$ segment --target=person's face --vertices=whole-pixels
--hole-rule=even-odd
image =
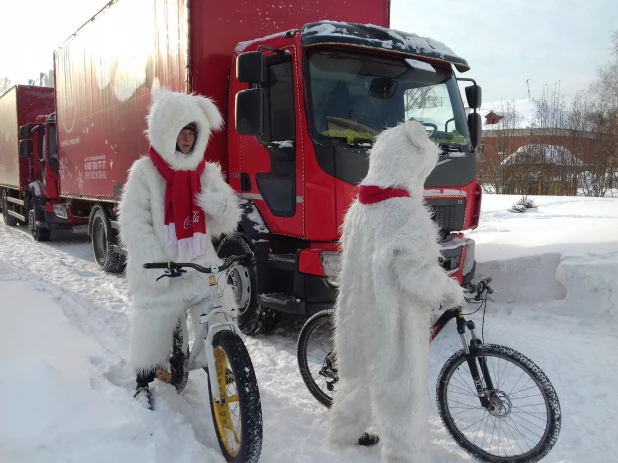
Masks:
[[[180,149],[182,153],[187,154],[192,148],[195,141],[195,133],[191,130],[183,129],[179,134],[177,138],[177,144]]]

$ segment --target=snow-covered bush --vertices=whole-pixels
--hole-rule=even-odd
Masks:
[[[525,212],[529,209],[536,209],[537,207],[533,200],[524,195],[515,203],[510,207],[509,211],[516,213],[521,213]]]

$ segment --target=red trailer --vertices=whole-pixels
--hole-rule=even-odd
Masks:
[[[453,69],[466,72],[468,64],[440,42],[389,29],[389,0],[286,0],[218,2],[191,0],[119,0],[110,2],[55,52],[56,118],[47,123],[57,125],[59,153],[59,194],[65,201],[67,215],[87,216],[96,260],[106,271],[122,271],[124,250],[117,244],[116,206],[131,163],[147,152],[146,117],[152,90],[164,86],[176,91],[195,92],[213,98],[227,121],[226,130],[213,136],[206,153],[207,160],[218,162],[241,199],[245,211],[237,233],[216,241],[221,256],[252,248],[256,255],[256,267],[240,269],[231,276],[241,308],[240,325],[246,333],[264,332],[275,326],[280,311],[307,315],[332,305],[337,291],[338,229],[356,186],[368,170],[367,154],[375,134],[408,118],[420,120],[444,150],[443,158],[428,180],[426,199],[434,208],[443,233],[443,265],[464,284],[474,276],[474,244],[460,233],[477,225],[481,193],[476,181],[476,154],[481,125],[475,112],[467,120]],[[475,83],[466,90],[469,106],[480,107],[480,88]]]

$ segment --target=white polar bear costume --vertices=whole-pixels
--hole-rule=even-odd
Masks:
[[[142,268],[142,264],[147,262],[190,261],[205,266],[221,263],[211,242],[212,237],[235,231],[241,215],[236,194],[225,181],[218,165],[206,162],[204,170],[200,176],[201,192],[196,195],[197,205],[205,212],[206,234],[200,234],[202,254],[194,257],[179,254],[179,243],[167,245],[164,221],[166,182],[149,156],[144,156],[135,162],[130,170],[119,207],[120,238],[129,252],[126,271],[132,304],[130,316],[131,334],[130,363],[139,372],[146,372],[169,361],[174,329],[183,310],[204,294],[206,276],[189,268],[182,277],[157,279],[164,271]],[[223,117],[209,98],[161,90],[153,95],[153,103],[148,116],[148,135],[151,146],[173,171],[193,171],[202,161],[211,132],[223,126]],[[186,154],[176,150],[177,136],[184,126],[193,123],[197,127],[193,150]],[[190,310],[196,342],[200,337],[199,316],[204,307],[201,303]],[[224,304],[234,304],[230,286],[225,289]],[[220,285],[226,278],[220,277]]]
[[[440,150],[428,137],[424,127],[418,122],[411,121],[380,133],[370,154],[368,174],[359,187],[359,196],[347,211],[342,228],[342,262],[336,310],[335,350],[338,358],[339,380],[335,388],[330,431],[331,440],[337,443],[355,443],[370,424],[372,410],[382,444],[382,461],[392,463],[428,463],[428,403],[427,383],[431,310],[443,304],[454,306],[463,302],[463,290],[439,265],[438,231],[423,201],[424,182],[436,165]]]

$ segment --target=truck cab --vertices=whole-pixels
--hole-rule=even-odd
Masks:
[[[356,187],[367,173],[369,153],[375,137],[382,131],[412,118],[425,125],[431,139],[442,148],[442,157],[425,184],[425,197],[441,230],[442,256],[441,265],[463,285],[474,277],[474,243],[461,232],[478,227],[482,191],[476,180],[476,147],[480,142],[480,117],[475,110],[467,118],[453,68],[463,72],[469,69],[468,63],[441,43],[415,35],[376,26],[324,21],[237,46],[233,61],[230,82],[230,117],[228,130],[230,183],[242,198],[245,213],[239,233],[221,242],[220,255],[224,256],[247,244],[256,252],[256,270],[233,277],[242,316],[252,313],[262,327],[245,331],[268,331],[280,312],[308,315],[332,306],[336,296],[339,261],[338,243],[343,217],[355,194]],[[474,83],[465,89],[470,108],[481,107],[481,88]]]
[[[38,116],[34,122],[19,127],[20,140],[19,145],[19,156],[28,160],[29,170],[29,178],[27,199],[24,203],[26,220],[32,235],[36,241],[48,241],[53,229],[79,231],[87,222],[87,218],[79,217],[79,210],[72,211],[67,206],[66,201],[59,196],[59,164],[55,113],[50,114]]]

